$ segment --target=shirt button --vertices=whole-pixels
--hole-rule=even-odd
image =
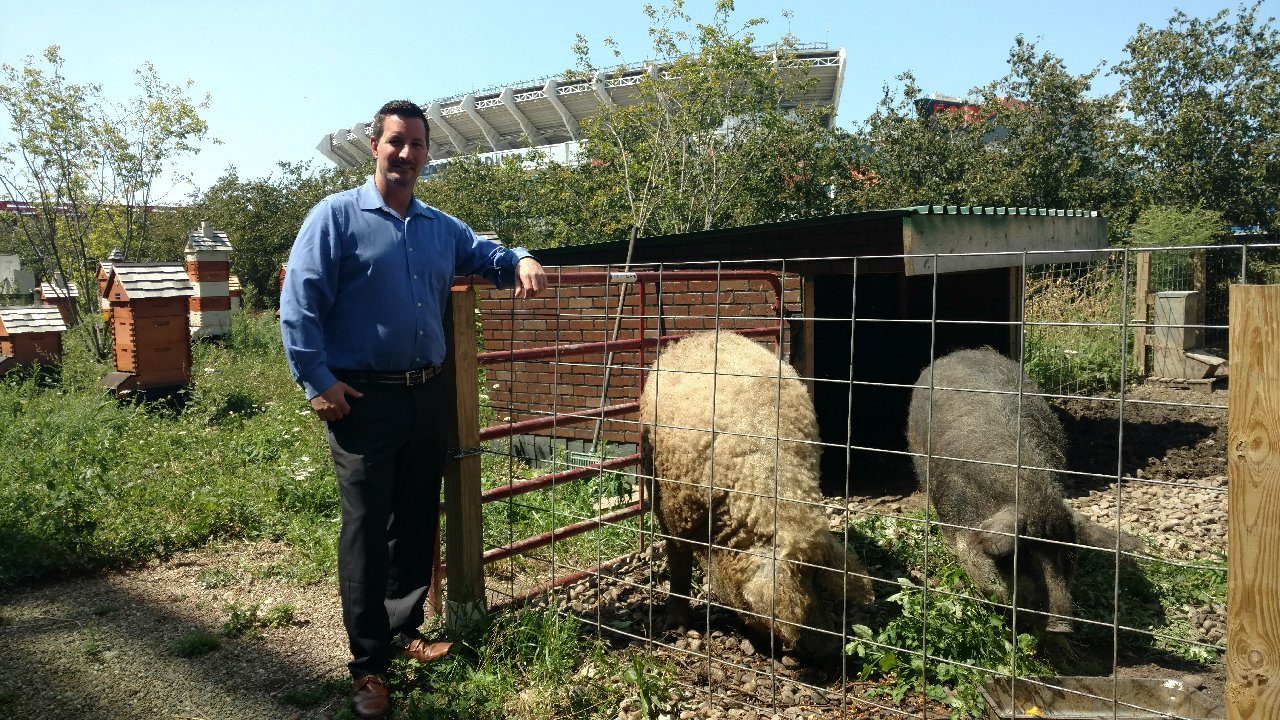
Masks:
[[[422,335],[423,333],[423,331],[419,330],[418,333],[418,335]]]
[[[416,280],[418,279],[418,275],[414,274],[416,275],[413,275],[413,279]]]
[[[421,307],[423,305],[419,302],[415,305],[417,305],[417,307]]]

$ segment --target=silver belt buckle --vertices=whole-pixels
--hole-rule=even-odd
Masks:
[[[410,386],[414,384],[413,377],[413,373],[416,371],[406,371],[404,375],[405,375],[405,385]]]

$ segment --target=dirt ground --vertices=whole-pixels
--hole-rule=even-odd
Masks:
[[[329,718],[345,703],[345,647],[336,588],[329,583],[303,587],[277,584],[262,572],[288,553],[281,545],[259,543],[205,548],[136,569],[19,588],[0,598],[0,717],[66,718]],[[1126,476],[1120,509],[1122,527],[1141,536],[1165,536],[1169,553],[1188,560],[1225,555],[1226,393],[1141,386],[1130,389],[1123,398],[1073,399],[1057,403],[1071,440],[1071,477],[1065,485],[1072,503],[1101,517],[1116,510],[1116,476]],[[562,598],[590,621],[599,621],[620,652],[635,650],[654,653],[678,666],[687,699],[672,717],[766,718],[939,716],[942,706],[908,695],[899,705],[879,697],[879,706],[856,703],[872,686],[850,681],[839,668],[809,668],[789,657],[769,653],[766,641],[745,637],[730,614],[714,610],[709,616],[711,633],[664,639],[647,629],[660,626],[662,597],[646,584],[653,568],[648,557],[636,556],[599,584],[585,583]],[[290,623],[237,638],[223,637],[221,648],[200,658],[176,656],[172,643],[196,630],[219,634],[230,603],[267,610],[287,603],[295,608]],[[1220,664],[1208,669],[1168,659],[1120,652],[1118,676],[1181,680],[1221,703],[1225,676]],[[875,491],[851,501],[862,509],[891,513],[923,505],[912,480],[888,463],[866,468]],[[1211,625],[1217,616],[1213,608],[1196,610]],[[1178,523],[1168,522],[1174,507],[1187,509]],[[618,716],[635,716],[625,703]]]

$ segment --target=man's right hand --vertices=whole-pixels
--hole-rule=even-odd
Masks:
[[[347,396],[358,398],[363,397],[362,393],[340,381],[338,381],[327,389],[310,400],[311,405],[321,419],[327,421],[338,421],[350,413],[351,409],[346,399]]]

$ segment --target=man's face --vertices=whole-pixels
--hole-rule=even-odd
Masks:
[[[376,172],[388,185],[411,190],[428,160],[425,123],[417,118],[404,119],[395,114],[384,117],[382,136],[371,140],[371,147],[376,159]]]

